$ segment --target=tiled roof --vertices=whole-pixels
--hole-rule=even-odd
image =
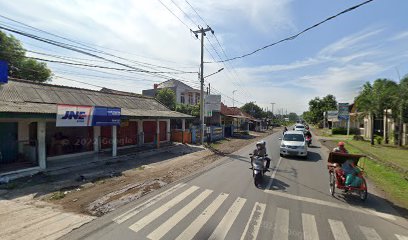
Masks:
[[[221,114],[225,116],[228,116],[238,118],[248,118],[239,108],[235,107],[229,107],[221,103]]]
[[[137,117],[160,117],[183,118],[188,118],[192,116],[172,111],[157,101],[153,98],[137,95],[114,93],[110,93],[84,89],[25,81],[21,80],[13,80],[8,83],[0,86],[0,112],[15,112],[38,113],[56,113],[56,104],[64,104],[113,107],[118,107],[122,108],[122,115]]]

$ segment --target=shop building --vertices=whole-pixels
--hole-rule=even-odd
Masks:
[[[148,145],[160,148],[160,144],[171,141],[170,119],[181,119],[184,127],[185,119],[192,118],[192,116],[170,110],[153,98],[131,93],[98,91],[19,80],[13,80],[5,84],[0,85],[0,176],[12,173],[21,173],[46,169],[49,162],[76,157],[81,162],[81,156],[103,152],[109,152],[112,156],[116,156],[118,151],[124,148],[140,147]],[[104,120],[95,120],[103,116],[95,112],[104,110],[108,117],[104,116]],[[61,126],[61,119],[76,123]],[[113,123],[110,114],[116,114],[117,121]]]

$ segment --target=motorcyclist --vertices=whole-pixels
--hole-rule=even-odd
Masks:
[[[312,138],[312,135],[309,129],[307,129],[304,134],[304,135],[306,138],[309,137],[311,141]]]
[[[267,155],[266,151],[266,142],[262,140],[256,143],[256,148],[253,152],[253,156],[251,158],[251,167],[252,165],[253,157],[257,156],[262,157],[267,161],[266,165],[266,169],[269,169],[270,165],[270,163],[271,159],[265,156]]]
[[[288,130],[286,126],[285,125],[283,132],[283,134],[286,134],[284,133],[288,131]]]

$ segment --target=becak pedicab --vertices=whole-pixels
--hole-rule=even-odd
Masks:
[[[331,152],[329,155],[328,162],[327,166],[329,171],[329,176],[330,192],[332,196],[335,194],[335,189],[341,189],[345,193],[357,193],[362,201],[365,201],[367,198],[367,184],[364,178],[364,171],[363,167],[358,166],[359,159],[366,156],[362,155],[335,152]]]

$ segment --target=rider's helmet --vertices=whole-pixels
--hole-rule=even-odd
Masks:
[[[345,143],[341,141],[342,142],[338,142],[338,146],[340,147],[343,146],[344,148]]]
[[[260,149],[265,148],[266,142],[262,140],[256,143],[257,149]]]

